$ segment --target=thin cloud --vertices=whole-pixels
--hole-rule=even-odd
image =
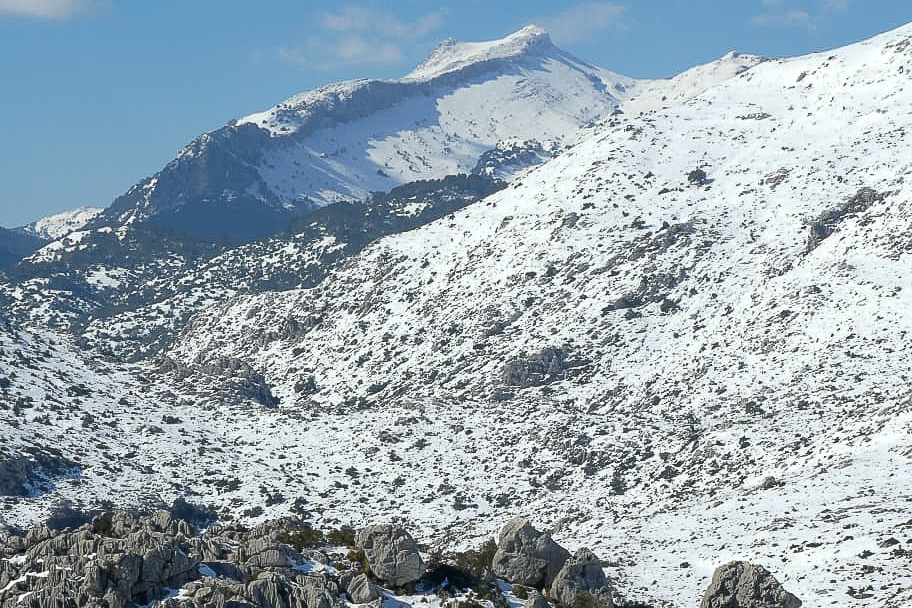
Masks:
[[[5,14],[49,20],[66,20],[77,14],[90,10],[94,6],[87,0],[0,0],[0,14]]]
[[[574,6],[556,15],[537,19],[557,42],[566,44],[587,41],[608,30],[618,30],[624,28],[622,18],[627,10],[625,6],[608,2],[590,2]]]
[[[336,12],[324,13],[320,21],[326,30],[343,33],[354,32],[374,32],[384,37],[396,38],[400,37],[417,38],[422,38],[439,29],[443,24],[443,12],[440,11],[426,14],[411,22],[401,20],[391,13],[387,12],[378,12],[363,6],[346,6]]]
[[[761,4],[770,9],[782,7],[779,11],[761,13],[750,18],[750,23],[756,26],[769,26],[773,25],[788,26],[797,26],[813,31],[828,17],[835,13],[844,14],[850,10],[851,0],[817,0],[817,11],[811,12],[803,8],[785,9],[786,0],[761,0]]]
[[[817,25],[817,20],[812,17],[807,11],[801,10],[791,10],[780,13],[755,15],[750,21],[754,25],[759,26],[776,25],[799,26],[812,30],[816,29]]]
[[[428,36],[443,27],[445,11],[429,12],[413,20],[405,20],[388,11],[378,11],[364,6],[348,5],[334,11],[322,13],[316,21],[320,29],[305,40],[304,44],[296,47],[279,47],[278,52],[279,59],[289,64],[321,70],[333,70],[342,66],[392,64],[400,63],[416,48],[424,45]]]

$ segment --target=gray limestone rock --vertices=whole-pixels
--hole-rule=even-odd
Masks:
[[[346,591],[351,601],[360,604],[371,602],[381,597],[381,593],[379,588],[369,580],[365,574],[359,574],[352,579],[346,587]]]
[[[419,580],[424,572],[424,562],[411,535],[402,526],[392,525],[374,525],[359,530],[356,536],[356,545],[364,551],[371,572],[379,579],[395,587],[399,587]]]
[[[717,568],[699,608],[798,608],[803,604],[798,598],[784,589],[768,570],[761,566],[740,561],[725,564]]]
[[[551,606],[547,600],[538,592],[531,592],[528,597],[524,602],[522,608],[551,608]]]
[[[550,589],[550,594],[553,599],[565,606],[573,606],[579,595],[586,595],[592,598],[597,606],[604,608],[611,608],[613,604],[611,597],[611,591],[599,560],[590,550],[584,548],[579,550],[569,559],[565,563],[552,582]]]
[[[492,567],[496,575],[512,583],[516,583],[541,589],[550,586],[554,578],[570,556],[569,552],[554,541],[549,534],[538,531],[524,518],[515,518],[506,524],[500,534],[497,551],[494,556]]]

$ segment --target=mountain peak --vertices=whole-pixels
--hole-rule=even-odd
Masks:
[[[409,79],[426,80],[478,63],[493,60],[514,58],[535,51],[553,47],[549,34],[541,27],[531,24],[501,39],[481,42],[459,42],[452,38],[441,42],[423,63],[405,77]]]

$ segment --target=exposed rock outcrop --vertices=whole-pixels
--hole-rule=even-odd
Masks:
[[[538,531],[525,519],[520,517],[512,520],[505,525],[500,534],[497,551],[493,559],[493,570],[496,575],[512,583],[535,587],[539,589],[550,586],[558,573],[570,556],[569,552],[554,541],[548,533]]]
[[[740,561],[725,564],[717,568],[699,608],[798,608],[803,604],[797,597],[787,591],[764,567]]]
[[[579,596],[586,596],[593,600],[592,604],[601,608],[613,608],[610,588],[598,557],[588,549],[584,548],[579,550],[567,560],[555,577],[550,587],[550,594],[553,599],[565,606],[573,606]]]
[[[413,538],[403,527],[394,525],[375,525],[361,529],[356,535],[356,545],[364,551],[370,570],[377,578],[395,587],[400,587],[419,580],[424,572],[424,563]]]
[[[832,235],[840,224],[850,217],[864,212],[875,203],[883,201],[886,195],[878,192],[871,188],[866,187],[860,189],[856,194],[841,204],[825,211],[819,216],[808,221],[809,231],[806,252],[812,251],[825,239]]]

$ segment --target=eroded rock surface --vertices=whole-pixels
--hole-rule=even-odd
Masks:
[[[570,556],[569,552],[554,541],[548,533],[538,531],[525,518],[515,518],[506,524],[501,532],[498,543],[498,548],[493,560],[493,570],[496,575],[512,583],[542,588],[550,585],[561,568]]]
[[[768,570],[761,566],[739,561],[722,565],[716,570],[699,608],[799,608],[802,604],[801,600],[787,591]]]
[[[419,580],[424,572],[424,562],[411,535],[402,526],[390,525],[373,525],[360,530],[356,537],[357,546],[364,551],[370,571],[379,579],[397,588]]]

